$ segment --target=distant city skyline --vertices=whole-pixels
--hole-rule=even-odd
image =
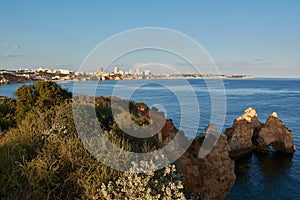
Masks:
[[[0,69],[10,69],[46,67],[54,69],[60,68],[77,71],[84,59],[95,46],[109,37],[120,32],[139,27],[161,27],[175,30],[187,35],[194,39],[206,49],[218,67],[221,74],[245,74],[257,77],[291,77],[300,78],[300,64],[299,60],[300,44],[300,28],[299,24],[300,18],[300,2],[296,0],[286,1],[239,1],[235,0],[221,1],[126,1],[39,1],[31,0],[25,1],[5,0],[1,2],[0,13]],[[141,60],[126,60],[120,65],[136,65]],[[162,64],[179,67],[184,64],[175,61]],[[162,58],[157,57],[158,62]]]

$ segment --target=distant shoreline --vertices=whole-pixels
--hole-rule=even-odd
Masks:
[[[137,77],[133,76],[125,76],[121,78],[117,79],[114,78],[110,79],[106,79],[95,77],[85,76],[87,77],[73,77],[69,79],[52,79],[45,77],[41,79],[26,78],[22,76],[18,76],[10,74],[6,75],[7,74],[2,74],[0,77],[0,85],[9,84],[19,83],[34,82],[42,81],[63,82],[67,82],[88,81],[100,81],[115,80],[119,81],[120,80],[156,80],[154,79],[161,80],[165,80],[186,79],[250,79],[254,78],[254,76],[248,75],[211,75],[189,74],[167,75],[162,75],[140,76]]]

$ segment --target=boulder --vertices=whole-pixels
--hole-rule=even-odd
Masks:
[[[218,131],[218,139],[215,145],[204,158],[199,158],[199,152],[204,140],[205,136],[204,134],[199,135],[198,137],[194,139],[190,147],[175,163],[178,171],[182,173],[183,177],[183,182],[185,191],[191,192],[196,199],[224,199],[229,192],[232,186],[234,185],[236,177],[234,171],[234,161],[230,159],[229,154],[230,148],[227,141],[227,136],[221,135]],[[207,136],[210,130],[216,132],[213,127],[209,127],[206,131]]]
[[[279,118],[277,114],[275,112],[269,116],[265,123],[265,125],[259,132],[256,139],[256,150],[262,152],[268,152],[269,150],[269,146],[271,146],[277,151],[287,153],[291,153],[295,151],[296,149],[294,145],[293,136],[292,132],[285,126]]]
[[[252,152],[254,148],[254,146],[252,142],[252,137],[257,135],[257,134],[262,127],[263,125],[258,119],[258,117],[255,109],[251,107],[244,111],[243,115],[235,119],[232,128],[227,129],[224,134],[228,136],[228,142],[231,150],[230,151],[230,157],[235,158],[239,158],[244,156]]]

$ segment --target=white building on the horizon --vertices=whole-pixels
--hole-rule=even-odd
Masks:
[[[51,69],[40,67],[34,70],[36,72],[46,72],[50,70]]]
[[[58,71],[62,74],[68,75],[69,73],[70,75],[70,70],[64,69],[59,69]]]
[[[151,74],[151,70],[145,70],[145,76],[149,76]]]
[[[139,66],[136,70],[136,75],[141,75],[142,73],[142,71],[140,67]]]
[[[118,74],[119,73],[119,69],[116,65],[116,67],[114,67],[114,74]]]

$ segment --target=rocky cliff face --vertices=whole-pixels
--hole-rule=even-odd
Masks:
[[[230,160],[229,153],[230,148],[227,141],[227,136],[220,134],[212,124],[206,130],[207,133],[212,133],[213,136],[219,138],[217,142],[209,153],[203,158],[199,158],[199,153],[206,135],[202,134],[195,138],[187,151],[174,163],[177,169],[182,175],[183,182],[185,191],[191,193],[194,199],[224,199],[234,184],[236,177],[234,173],[234,161]],[[185,137],[184,133],[176,128],[171,119],[165,119],[163,113],[140,106],[137,109],[139,116],[151,117],[150,127],[156,132],[155,138],[163,145],[167,144],[170,141],[178,134],[183,145],[189,139]],[[176,148],[173,153],[176,154]]]
[[[287,129],[275,113],[269,116],[265,124],[259,121],[257,113],[254,108],[248,108],[242,115],[234,120],[232,127],[226,130],[224,134],[220,134],[212,124],[206,130],[206,134],[201,134],[193,140],[187,151],[174,163],[177,169],[182,175],[183,182],[185,191],[190,192],[195,199],[224,199],[234,184],[236,177],[234,171],[234,161],[230,158],[240,158],[250,153],[254,150],[266,152],[271,145],[275,150],[288,153],[292,153],[295,149],[292,132]],[[161,144],[165,145],[179,133],[184,144],[188,139],[174,125],[171,119],[165,119],[163,114],[156,111],[152,111],[147,108],[140,110],[139,106],[138,113],[142,116],[150,117],[153,122],[149,124],[156,133],[155,137]],[[205,137],[210,135],[219,138],[209,153],[203,158],[199,157],[200,148],[205,146],[204,141]]]
[[[4,75],[0,75],[0,84],[15,83],[19,83],[33,81],[30,79],[22,76],[18,76],[9,74],[2,74]]]
[[[223,135],[220,136],[216,144],[206,157],[199,159],[199,152],[206,135],[202,134],[194,139],[190,147],[179,160],[176,161],[175,164],[177,168],[183,175],[183,181],[185,190],[193,193],[195,198],[200,199],[224,199],[229,192],[231,188],[234,184],[236,177],[234,173],[234,161],[230,160],[229,153],[230,148],[227,141],[227,136]],[[212,130],[215,131],[214,127],[208,127],[207,132]]]

